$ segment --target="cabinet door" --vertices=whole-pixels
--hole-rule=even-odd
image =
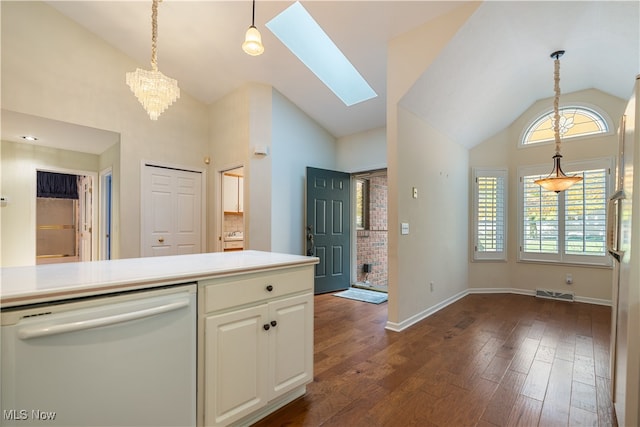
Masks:
[[[268,392],[267,381],[269,333],[264,328],[268,314],[267,304],[219,315],[207,316],[205,327],[205,425],[210,426],[226,425],[253,412],[266,404]]]
[[[271,342],[270,363],[269,375],[271,375],[270,382],[270,400],[295,388],[311,382],[313,378],[313,294],[309,294],[288,298],[278,301],[270,302],[269,307],[269,322],[276,321],[276,326],[270,328],[269,333]]]
[[[238,177],[229,175],[223,175],[223,208],[225,212],[238,212]]]

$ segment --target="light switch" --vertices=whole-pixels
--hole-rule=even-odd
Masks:
[[[409,233],[409,223],[401,223],[401,234],[404,235],[408,235]]]
[[[419,198],[418,197],[418,189],[415,187],[413,187],[412,190],[412,197],[415,199]]]

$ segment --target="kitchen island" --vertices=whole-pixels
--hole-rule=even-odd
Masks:
[[[9,328],[19,329],[23,323],[46,320],[50,307],[114,299],[154,292],[166,292],[188,284],[197,291],[197,314],[193,318],[194,349],[197,359],[193,408],[195,424],[199,426],[248,425],[305,393],[306,386],[313,378],[313,271],[318,258],[254,251],[217,253],[6,268],[0,269],[0,294],[3,333]],[[21,395],[30,395],[21,382],[23,377],[16,375],[12,383],[17,392],[3,385],[3,408],[22,410]],[[6,343],[3,336],[2,361],[3,383],[5,375],[21,363],[11,351],[17,344],[31,350],[23,344]],[[74,334],[86,334],[113,326],[91,326],[89,331],[56,333],[64,336],[67,343]],[[16,425],[30,425],[16,418],[21,412],[11,412]],[[44,337],[33,349],[43,345],[54,337]],[[110,424],[110,419],[88,419],[97,423]],[[133,395],[129,398],[134,401],[145,397]],[[16,313],[28,313],[23,320]],[[60,340],[54,348],[60,352]]]

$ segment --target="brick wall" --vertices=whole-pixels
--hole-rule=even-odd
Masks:
[[[387,176],[378,176],[369,178],[369,230],[357,230],[357,280],[361,282],[366,279],[371,283],[375,285],[387,285],[387,277],[388,273],[387,268],[387,249],[388,245],[387,218]],[[362,270],[365,263],[372,264],[371,272],[367,275]]]

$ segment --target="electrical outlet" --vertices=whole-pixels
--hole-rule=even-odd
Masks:
[[[568,286],[569,285],[573,284],[573,279],[572,274],[567,273],[565,277],[565,282]]]

